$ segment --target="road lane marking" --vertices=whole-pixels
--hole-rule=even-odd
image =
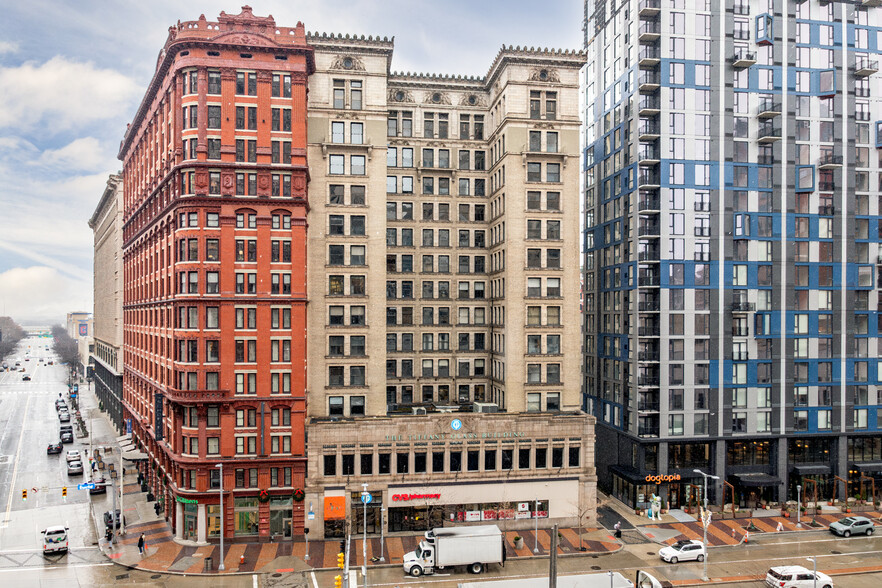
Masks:
[[[22,424],[14,465],[11,481],[9,485],[8,499],[6,509],[4,520],[0,528],[7,528],[9,523],[11,508],[14,496],[17,473],[19,465],[19,459],[23,442],[31,396],[27,396],[26,405],[21,422]]]
[[[253,588],[258,588],[258,577],[255,573],[255,575],[252,575],[252,584]]]
[[[0,573],[8,573],[12,572],[19,573],[30,571],[39,571],[61,569],[70,569],[85,568],[100,567],[113,566],[117,564],[107,562],[109,563],[80,564],[48,566],[39,565],[33,566],[26,566],[10,569],[0,569]]]
[[[316,572],[312,571],[310,573],[312,581],[314,588],[319,588],[315,573]]]

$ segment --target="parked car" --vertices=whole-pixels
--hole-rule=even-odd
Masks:
[[[26,374],[22,376],[22,381],[31,381],[31,376],[27,374]]]
[[[82,461],[82,457],[79,450],[73,449],[67,451],[66,456],[66,462],[77,461]]]
[[[61,411],[63,410],[67,412],[68,408],[64,400],[60,398],[56,400],[55,405],[57,411]]]
[[[59,418],[60,422],[70,422],[70,415],[67,411],[59,413]]]
[[[96,486],[89,490],[89,494],[102,494],[106,493],[106,488],[107,484],[105,478],[95,478],[90,481]]]
[[[701,541],[693,540],[683,540],[671,545],[663,548],[659,551],[659,555],[663,561],[675,564],[679,561],[688,561],[693,560],[701,562],[705,557],[705,547]]]
[[[73,433],[69,432],[62,432],[60,436],[60,439],[63,444],[73,443],[74,442],[74,438]]]
[[[81,461],[71,461],[73,462],[68,462],[67,467],[67,471],[68,475],[83,475],[83,466]]]
[[[820,572],[815,573],[802,566],[779,566],[770,568],[767,573],[765,580],[767,586],[778,588],[833,588],[834,584],[830,577]]]
[[[860,516],[851,516],[842,519],[831,524],[829,528],[833,533],[847,538],[854,534],[864,534],[868,536],[872,535],[874,531],[874,525],[872,521],[866,517]]]
[[[106,511],[103,517],[105,528],[110,528],[113,524],[113,515],[111,511]],[[118,529],[120,526],[121,519],[122,517],[122,522],[127,524],[127,522],[121,514],[120,510],[116,508],[116,528]]]
[[[57,443],[50,443],[47,448],[47,454],[60,454],[63,450],[63,445],[61,441]]]

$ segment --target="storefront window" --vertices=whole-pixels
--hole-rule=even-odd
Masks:
[[[219,537],[221,528],[220,519],[220,505],[206,505],[207,515],[207,531],[208,537]],[[229,516],[228,512],[226,516]]]
[[[197,536],[197,513],[198,505],[196,504],[184,503],[184,520],[183,539],[188,540],[195,540]]]
[[[537,501],[481,503],[446,505],[415,505],[389,509],[389,532],[405,532],[423,531],[437,527],[464,522],[473,522],[538,518],[548,518],[549,503],[546,499]]]
[[[731,466],[750,465],[766,465],[770,464],[770,442],[766,441],[732,441],[727,444],[727,464]]]
[[[234,532],[236,536],[245,535],[254,535],[258,534],[258,500],[255,496],[245,498],[235,498],[235,509],[234,513],[235,525]]]
[[[270,500],[270,531],[271,535],[279,535],[287,538],[291,537],[292,525],[292,515],[293,499],[290,495],[286,497],[272,497]]]

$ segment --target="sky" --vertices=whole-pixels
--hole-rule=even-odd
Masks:
[[[61,323],[68,311],[92,310],[92,271],[93,235],[88,223],[102,194],[109,175],[122,169],[116,155],[127,123],[131,121],[155,70],[158,54],[167,37],[169,27],[178,21],[197,20],[201,13],[214,22],[221,11],[238,15],[243,3],[166,0],[33,0],[5,3],[0,28],[0,315],[11,316],[23,325]],[[484,76],[502,45],[580,49],[583,3],[578,0],[554,0],[539,4],[522,0],[444,0],[429,2],[422,0],[252,0],[254,15],[272,15],[280,26],[293,26],[301,20],[307,31],[395,37],[392,71]]]

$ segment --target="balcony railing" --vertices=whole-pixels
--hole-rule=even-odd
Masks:
[[[750,67],[756,63],[756,53],[746,50],[735,51],[732,59],[734,67],[741,68]]]
[[[759,129],[757,137],[760,142],[767,142],[776,141],[781,139],[781,128],[774,126],[768,125],[762,127]]]
[[[656,95],[641,95],[638,105],[638,110],[642,111],[651,110],[660,110],[660,98]]]
[[[640,198],[638,202],[638,210],[641,211],[660,210],[660,200],[657,198]]]
[[[660,310],[660,305],[658,301],[645,301],[638,303],[638,310],[642,312],[654,312]]]
[[[659,72],[650,70],[642,70],[638,76],[638,86],[650,85],[654,86],[658,86],[661,82],[661,78]]]
[[[642,327],[638,327],[638,336],[645,337],[656,337],[660,336],[660,330],[659,326],[646,326]]]
[[[660,134],[660,126],[657,121],[646,119],[641,118],[638,127],[638,136],[655,136]]]
[[[653,144],[641,144],[638,151],[638,160],[659,160],[660,156],[659,150],[657,146]]]
[[[655,249],[651,249],[638,252],[638,257],[639,261],[660,261],[660,254],[659,250]]]
[[[656,236],[660,235],[660,223],[647,223],[645,224],[641,224],[638,228],[638,236]]]
[[[660,385],[660,378],[657,376],[639,376],[638,379],[638,386],[649,387],[656,387]]]
[[[843,162],[843,155],[835,155],[831,153],[825,153],[819,160],[819,167],[837,167],[842,166]]]
[[[657,38],[661,33],[661,29],[660,22],[652,20],[645,20],[641,22],[638,32],[639,38]]]
[[[644,173],[644,170],[640,170],[640,173],[638,173],[638,186],[651,185],[660,185],[660,177],[658,173]]]
[[[661,0],[641,0],[638,4],[638,11],[640,15],[647,14],[654,14],[660,11]]]
[[[734,312],[751,312],[755,311],[755,303],[736,301],[731,304],[731,310]]]
[[[647,45],[641,45],[638,53],[638,57],[639,61],[656,61],[660,60],[661,56],[660,50],[657,46]]]
[[[643,361],[656,362],[660,360],[660,355],[658,351],[644,351],[642,352],[638,352],[638,361]]]
[[[864,77],[869,76],[879,71],[878,61],[867,58],[861,58],[856,61],[855,68],[855,75],[857,76]]]
[[[660,280],[658,276],[640,276],[638,279],[639,286],[660,286]]]
[[[660,410],[660,406],[659,402],[655,402],[640,401],[638,404],[638,411],[647,412],[657,412]]]
[[[758,110],[758,118],[765,119],[772,118],[780,115],[782,111],[782,107],[781,103],[770,100],[765,100],[760,102]]]

